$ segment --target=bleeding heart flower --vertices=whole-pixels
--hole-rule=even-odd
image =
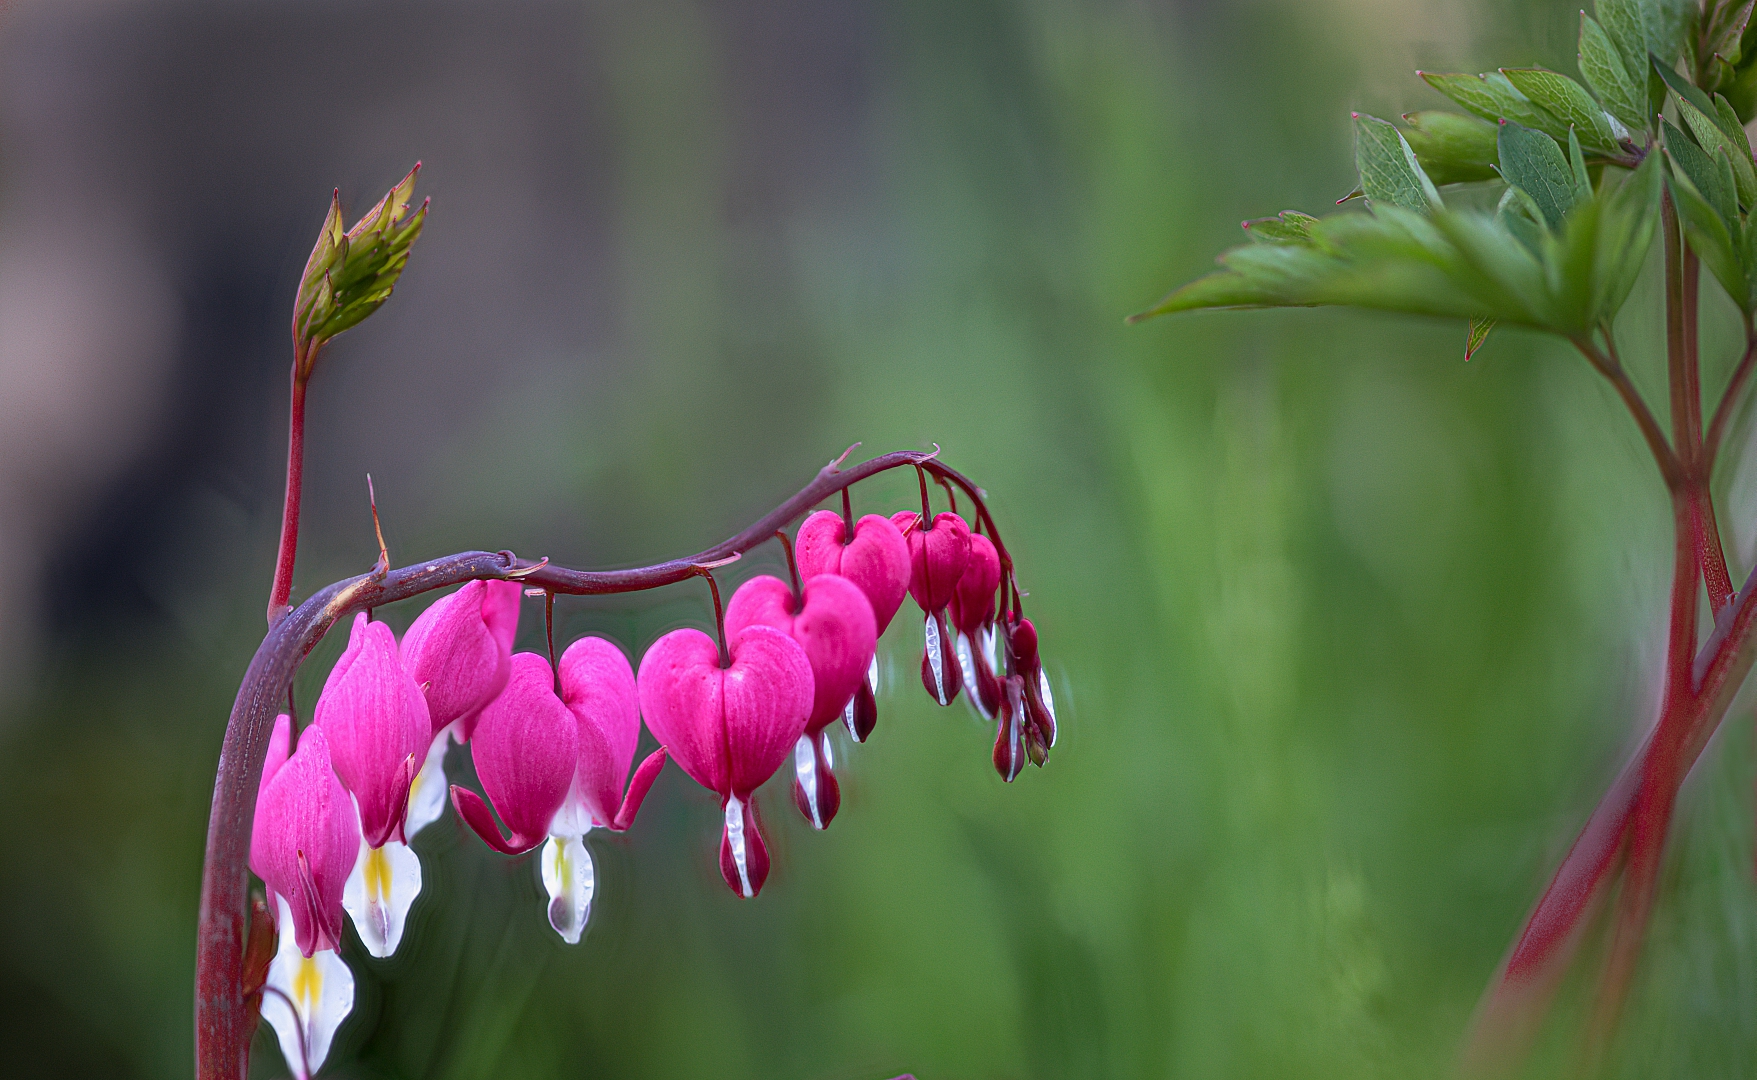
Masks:
[[[839,789],[832,770],[826,726],[840,717],[862,683],[875,655],[876,628],[872,607],[865,593],[853,581],[835,574],[821,574],[805,580],[797,606],[790,585],[766,574],[748,580],[735,592],[725,614],[726,634],[735,647],[747,627],[763,625],[787,633],[803,648],[811,668],[814,687],[813,705],[805,730],[794,747],[796,771],[793,792],[796,804],[815,828],[826,828],[839,807]]]
[[[582,839],[594,826],[620,832],[628,828],[667,757],[664,746],[645,758],[624,790],[639,739],[640,721],[635,675],[620,647],[601,637],[584,637],[571,644],[560,658],[561,700],[577,723],[578,751],[572,781],[561,806],[551,820],[540,864],[542,880],[551,899],[547,910],[551,925],[568,943],[577,943],[589,917],[595,886],[595,867]]]
[[[513,835],[503,839],[486,804],[473,791],[454,785],[450,788],[452,800],[460,816],[492,849],[512,856],[533,849],[547,837],[550,824],[566,798],[576,772],[579,749],[579,723],[555,693],[553,673],[545,656],[527,652],[512,655],[510,677],[504,692],[483,710],[470,744],[479,779],[494,808]]]
[[[326,734],[317,724],[306,728],[290,758],[285,754],[292,737],[289,717],[278,716],[270,744],[270,758],[259,794],[253,825],[249,866],[289,907],[294,928],[292,936],[302,956],[309,957],[318,950],[336,948],[342,937],[342,891],[357,854],[359,838],[358,817],[333,769]]]
[[[751,802],[751,794],[776,771],[805,729],[813,707],[814,687],[810,662],[801,646],[789,635],[767,626],[748,626],[730,650],[731,666],[722,669],[715,640],[698,630],[680,629],[662,636],[642,657],[637,682],[641,710],[649,727],[689,776],[721,797],[725,819],[719,866],[730,889],[744,897],[755,896],[765,881],[770,863]]]
[[[425,758],[411,786],[405,836],[410,842],[420,830],[438,818],[446,802],[445,754],[451,742],[467,743],[482,708],[500,694],[509,677],[511,649],[516,634],[521,588],[515,581],[472,581],[428,607],[413,623],[401,641],[402,666],[421,689],[428,705],[432,734]]]
[[[970,555],[948,609],[951,624],[957,635],[955,647],[963,684],[970,688],[968,699],[985,721],[994,719],[1000,703],[1001,689],[994,665],[994,622],[997,590],[1002,575],[998,551],[986,536],[974,533],[970,539]]]
[[[872,606],[878,635],[882,636],[908,592],[911,568],[909,548],[897,523],[878,515],[865,515],[855,524],[853,537],[849,539],[843,517],[830,511],[820,511],[808,517],[797,532],[796,559],[802,579],[830,572],[847,578],[862,589]],[[844,721],[856,742],[864,742],[876,724],[877,652],[867,667],[866,679],[844,709]]]
[[[957,695],[961,686],[961,674],[954,658],[954,639],[944,613],[951,602],[970,556],[970,533],[967,523],[955,513],[941,512],[924,528],[919,515],[906,511],[893,515],[892,521],[904,530],[911,557],[910,593],[925,614],[924,633],[925,641],[921,672],[924,686],[939,705],[948,705]]]
[[[347,648],[330,673],[314,710],[315,724],[324,731],[337,777],[358,803],[363,836],[371,847],[379,847],[389,840],[402,840],[409,792],[417,761],[429,746],[431,735],[429,712],[419,686],[402,668],[394,635],[386,624],[370,621],[362,611],[355,619]]]
[[[1031,621],[1015,615],[1010,617],[1007,638],[1008,642],[1009,674],[1002,682],[1003,693],[994,756],[995,767],[1005,781],[1011,782],[1018,774],[1027,758],[1041,768],[1057,738],[1053,697],[1039,658],[1037,633]]]

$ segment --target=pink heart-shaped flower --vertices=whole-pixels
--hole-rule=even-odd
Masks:
[[[624,784],[636,750],[641,726],[635,674],[621,648],[605,638],[590,636],[575,641],[564,652],[559,663],[563,702],[577,722],[579,742],[576,770],[562,815],[577,807],[576,819],[550,831],[570,835],[584,834],[586,825],[622,830],[627,829],[667,756],[663,746],[644,761],[624,794]]]
[[[814,690],[810,663],[803,649],[791,636],[766,625],[748,626],[730,650],[732,664],[722,670],[715,641],[697,629],[680,629],[662,636],[643,656],[636,681],[641,709],[648,726],[688,775],[720,796],[727,813],[721,869],[730,887],[743,896],[756,895],[766,875],[768,861],[750,804],[750,794],[777,770],[804,731],[812,709]]]
[[[864,593],[872,607],[878,634],[883,635],[907,593],[910,579],[910,554],[900,529],[892,521],[879,515],[865,515],[855,523],[853,540],[848,540],[842,516],[830,511],[820,511],[809,516],[799,527],[796,540],[796,562],[802,580],[825,574],[837,574],[853,582]]]
[[[893,523],[904,530],[911,560],[909,593],[926,614],[943,611],[951,601],[969,558],[971,536],[967,523],[957,514],[943,512],[935,516],[931,524],[924,527],[917,513],[904,511],[892,516]]]
[[[249,866],[272,891],[286,900],[296,928],[295,941],[305,958],[322,949],[337,949],[341,943],[343,918],[342,893],[359,853],[360,833],[357,814],[333,769],[326,733],[314,723],[299,737],[297,750],[275,769],[262,786],[252,824]],[[278,718],[271,745],[280,744],[283,754],[291,726],[285,716]]]
[[[361,830],[370,846],[379,847],[392,838],[402,841],[410,784],[433,736],[428,708],[419,686],[402,667],[394,634],[384,623],[370,621],[363,611],[355,618],[347,648],[330,673],[314,710],[314,723],[324,731],[334,772],[359,805]]]
[[[542,843],[573,782],[579,755],[578,721],[555,693],[553,673],[545,657],[529,652],[513,654],[507,688],[482,713],[470,745],[479,778],[494,808],[513,835],[503,839],[481,799],[466,788],[451,786],[452,801],[460,815],[489,846],[505,854],[519,854]]]
[[[949,609],[952,625],[959,632],[973,637],[981,627],[993,621],[996,607],[996,591],[1000,584],[1001,568],[997,550],[989,538],[980,534],[972,534],[969,539],[969,556],[952,596]]]
[[[790,585],[767,574],[750,579],[736,590],[725,612],[726,634],[735,648],[745,629],[759,624],[787,633],[802,647],[811,666],[815,696],[806,731],[812,735],[840,717],[865,675],[874,654],[877,633],[873,610],[867,596],[853,581],[835,574],[822,574],[806,579],[797,611]]]

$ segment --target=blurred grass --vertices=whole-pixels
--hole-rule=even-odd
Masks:
[[[1444,1074],[1483,983],[1649,707],[1665,573],[1665,506],[1634,430],[1582,363],[1551,342],[1503,331],[1465,366],[1462,326],[1329,312],[1226,314],[1124,329],[1120,319],[1206,267],[1244,218],[1290,206],[1318,212],[1352,183],[1346,112],[1435,105],[1387,56],[1430,49],[1462,67],[1541,61],[1571,71],[1571,7],[1484,4],[1475,40],[1426,43],[1379,5],[1264,1],[1231,5],[909,4],[870,11],[864,168],[837,196],[788,208],[773,233],[721,212],[744,157],[723,117],[730,23],[673,1],[607,14],[597,25],[616,142],[614,307],[623,332],[606,381],[583,386],[561,354],[548,383],[487,397],[471,424],[431,433],[389,523],[397,561],[480,544],[601,566],[694,550],[735,529],[857,438],[872,452],[933,442],[986,488],[1029,591],[1064,720],[1051,764],[1004,787],[987,766],[989,738],[960,708],[936,711],[914,687],[915,626],[901,617],[884,645],[891,677],[874,742],[848,752],[842,817],[821,837],[797,822],[779,783],[763,798],[779,868],[758,903],[738,903],[716,880],[711,799],[669,769],[628,838],[592,838],[601,891],[586,943],[570,950],[546,930],[531,866],[493,856],[446,819],[420,837],[428,884],[400,956],[382,964],[351,950],[360,997],[332,1057],[334,1076],[1085,1077],[1415,1076]],[[235,680],[258,639],[274,523],[260,522],[261,549],[185,586],[197,616],[125,636],[96,628],[59,648],[0,739],[0,807],[13,823],[0,883],[1,1041],[9,1075],[182,1076],[188,1070],[194,905],[211,772]],[[1742,709],[1692,782],[1620,1068],[1632,1075],[1743,1076],[1757,1042],[1749,1012],[1757,936],[1752,909],[1749,709]],[[632,650],[707,611],[696,589],[649,599],[560,604],[562,629],[610,633]],[[309,518],[302,591],[370,562],[364,524],[339,514]],[[312,473],[358,473],[321,447],[362,418],[343,344],[314,401]],[[908,506],[911,484],[896,477],[860,489],[856,510]],[[1570,996],[1533,1072],[1566,1071]],[[340,644],[327,641],[300,677],[309,703]],[[282,1075],[271,1041],[258,1039],[255,1072]],[[777,564],[771,551],[733,569],[733,580]],[[541,616],[530,606],[520,643],[536,647]]]

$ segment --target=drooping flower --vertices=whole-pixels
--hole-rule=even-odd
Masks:
[[[812,710],[814,690],[810,661],[794,638],[768,626],[748,626],[730,649],[730,666],[722,669],[716,642],[698,629],[679,629],[660,638],[641,659],[637,680],[641,710],[649,728],[690,777],[719,795],[725,815],[719,867],[729,887],[740,896],[753,897],[760,891],[769,870],[769,858],[751,801],[752,793],[777,770],[804,731]]]
[[[291,938],[305,958],[319,950],[336,948],[342,937],[342,892],[359,847],[357,816],[332,768],[330,751],[325,732],[315,724],[306,728],[290,758],[284,751],[291,741],[290,719],[284,714],[277,719],[252,827],[250,867],[288,906],[294,929]]]
[[[954,657],[954,640],[945,615],[970,556],[970,533],[968,525],[957,513],[940,512],[930,524],[923,524],[918,514],[904,510],[891,518],[904,532],[911,556],[910,593],[925,614],[924,633],[925,640],[921,674],[924,686],[937,703],[947,706],[958,694],[961,684],[960,672]]]
[[[503,838],[487,805],[473,791],[454,785],[450,788],[452,801],[461,817],[491,848],[507,855],[523,854],[543,842],[572,785],[579,753],[579,723],[555,693],[554,674],[545,656],[527,652],[512,655],[509,681],[503,692],[483,710],[470,742],[477,773],[487,796],[512,836]]]
[[[588,636],[571,643],[560,659],[561,700],[578,724],[578,752],[572,781],[564,801],[551,820],[540,863],[542,879],[550,898],[548,913],[552,927],[570,944],[577,943],[589,917],[595,886],[595,867],[582,838],[594,827],[620,831],[627,830],[668,755],[663,746],[645,758],[625,787],[641,730],[635,674],[621,648],[604,638]]]
[[[308,1080],[324,1063],[338,1027],[352,1010],[355,988],[352,973],[333,948],[323,948],[305,956],[294,942],[296,927],[291,906],[284,897],[278,899],[280,936],[278,949],[268,971],[259,1014],[273,1026],[291,1074],[298,1080]]]
[[[994,628],[997,589],[1001,579],[1001,566],[997,550],[989,538],[980,534],[972,534],[969,557],[947,610],[956,635],[956,653],[963,683],[969,690],[968,699],[985,720],[993,720],[999,707],[1001,688],[995,669]]]
[[[796,536],[796,558],[800,575],[806,579],[830,572],[847,578],[862,589],[872,606],[878,636],[883,634],[908,593],[911,565],[909,549],[897,524],[879,515],[864,515],[855,525],[851,538],[841,515],[821,510],[805,519]],[[876,694],[878,675],[876,651],[864,681],[844,710],[844,719],[855,740],[863,743],[875,726],[877,717]]]
[[[806,579],[797,602],[789,584],[767,574],[747,580],[734,594],[725,613],[726,633],[734,648],[748,628],[759,625],[784,632],[801,646],[810,665],[814,689],[812,706],[805,729],[794,746],[795,775],[793,789],[795,803],[815,828],[826,828],[839,809],[839,788],[833,773],[827,726],[841,716],[861,685],[873,660],[877,628],[871,604],[862,589],[851,580],[835,574],[822,574]]]
[[[446,802],[445,755],[450,742],[467,743],[481,710],[503,690],[509,677],[511,650],[516,634],[521,588],[516,581],[472,581],[428,607],[413,623],[401,641],[400,652],[404,668],[421,689],[428,706],[432,736],[423,762],[411,786],[405,836],[410,842],[420,830],[438,818]]]
[[[1002,681],[1002,694],[993,759],[997,771],[1007,783],[1016,778],[1027,759],[1041,767],[1058,737],[1053,699],[1048,678],[1041,667],[1036,630],[1030,620],[1014,614],[1009,618],[1007,629],[1008,674]]]
[[[404,829],[413,777],[431,736],[429,709],[419,687],[402,666],[395,637],[389,627],[360,613],[352,626],[348,646],[331,671],[314,710],[314,725],[325,731],[336,775],[353,797],[360,819],[360,842],[342,901],[369,952],[381,958],[391,956],[400,941],[409,908],[422,887],[419,860],[407,846]]]

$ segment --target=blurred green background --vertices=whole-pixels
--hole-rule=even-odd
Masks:
[[[1539,64],[1572,72],[1577,4],[1365,0],[839,3],[14,4],[0,21],[0,482],[0,553],[9,565],[0,735],[0,1070],[11,1076],[187,1076],[196,896],[212,772],[235,685],[260,637],[279,509],[290,296],[332,185],[353,218],[418,157],[434,212],[395,299],[328,352],[314,390],[300,596],[374,558],[362,473],[372,471],[395,563],[477,546],[605,567],[693,552],[738,529],[857,439],[864,453],[933,443],[988,490],[1042,634],[1063,725],[1050,765],[1003,786],[988,764],[990,737],[962,706],[937,710],[914,683],[919,624],[901,617],[881,647],[891,675],[874,741],[845,753],[843,813],[826,835],[805,829],[778,782],[762,798],[778,868],[757,902],[736,901],[717,879],[712,797],[669,768],[626,838],[592,837],[601,888],[586,942],[569,949],[546,928],[533,867],[493,855],[447,818],[419,838],[428,884],[394,961],[347,952],[360,988],[327,1074],[366,1077],[1349,1077],[1445,1074],[1482,986],[1656,699],[1668,523],[1655,471],[1615,397],[1557,343],[1502,331],[1466,366],[1462,325],[1336,312],[1230,313],[1125,328],[1122,321],[1239,240],[1237,221],[1291,207],[1319,213],[1354,184],[1348,114],[1442,106],[1410,72]],[[1634,1075],[1749,1076],[1757,1045],[1750,707],[1740,704],[1688,787],[1645,970],[1613,1071]],[[557,608],[565,638],[595,630],[638,652],[666,629],[711,618],[699,587]],[[1757,501],[1729,460],[1726,520],[1737,574],[1750,567]],[[1531,1072],[1566,1072],[1583,979],[1573,979]],[[910,506],[912,477],[858,488],[857,511]],[[1650,319],[1624,324],[1643,386],[1657,392]],[[1705,339],[1715,388],[1731,350],[1717,297]],[[309,703],[342,643],[328,640],[300,676]],[[259,1036],[253,1075],[285,1074],[272,1040]],[[769,550],[730,570],[732,581],[781,565]],[[529,603],[520,644],[540,641],[541,606]]]

